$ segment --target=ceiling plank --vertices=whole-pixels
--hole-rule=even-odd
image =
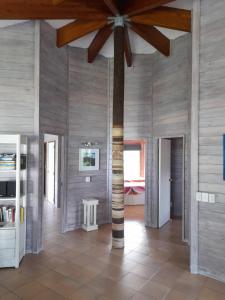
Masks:
[[[73,41],[82,37],[87,34],[102,28],[107,24],[107,20],[103,21],[99,20],[94,20],[96,21],[75,21],[69,24],[64,26],[61,28],[57,30],[57,47],[61,47]]]
[[[9,20],[20,20],[51,19],[74,19],[93,20],[93,16],[97,20],[101,20],[105,19],[109,16],[111,16],[111,14],[107,8],[104,3],[98,0],[71,0],[67,1],[59,5],[53,5],[52,0],[39,0],[41,1],[33,0],[28,1],[26,0],[0,0],[0,19]]]
[[[104,0],[104,2],[109,9],[112,13],[114,16],[120,15],[120,12],[118,8],[117,4],[115,0]]]
[[[100,29],[93,40],[88,49],[88,62],[91,63],[92,63],[104,45],[108,38],[109,38],[113,31],[112,24],[109,25],[104,27],[105,28]]]
[[[137,23],[141,24],[148,25],[163,27],[171,29],[183,31],[187,32],[191,32],[191,11],[187,10],[168,7],[160,7],[146,13],[139,15],[131,17],[131,21]]]
[[[52,0],[53,5],[58,5],[63,3],[67,0]]]
[[[169,56],[170,54],[170,40],[165,36],[157,29],[152,26],[148,26],[140,24],[136,24],[132,23],[131,25],[131,29],[136,33],[142,37],[143,39],[149,43],[156,49],[161,53],[166,56]]]
[[[124,4],[123,5],[124,9],[123,10],[123,14],[126,15],[131,16],[139,14],[147,11],[158,7],[162,5],[167,4],[176,0],[125,0]]]
[[[128,30],[127,26],[124,27],[124,31],[125,47],[125,55],[128,68],[129,67],[133,66],[132,65],[132,52],[130,42]]]

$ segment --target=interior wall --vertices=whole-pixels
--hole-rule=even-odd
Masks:
[[[157,163],[158,157],[156,154],[158,150],[156,138],[161,137],[184,136],[185,144],[185,227],[185,238],[188,239],[189,231],[189,197],[190,131],[190,114],[191,92],[191,35],[184,35],[171,42],[172,46],[172,53],[170,57],[165,57],[158,53],[147,55],[133,55],[134,63],[132,68],[126,68],[125,89],[125,106],[124,121],[125,139],[145,139],[146,143],[146,192],[145,223],[147,226],[158,227],[158,180]],[[110,118],[112,118],[113,60],[110,63]],[[111,186],[111,171],[109,175],[110,180],[109,187]],[[110,154],[111,152],[111,138],[110,141]]]
[[[199,202],[199,264],[200,272],[217,278],[221,280],[225,281],[225,232],[224,228],[225,224],[225,183],[223,180],[223,144],[222,139],[225,132],[225,66],[225,20],[224,16],[225,8],[225,4],[224,0],[201,0],[201,22],[200,27],[201,31],[200,44],[200,92],[199,115],[199,190],[203,192],[215,193],[216,197],[216,203],[212,204]]]
[[[182,218],[183,212],[183,157],[184,159],[183,152],[183,139],[181,138],[173,138],[175,139],[171,139],[171,180],[172,178],[171,187],[171,201],[173,205],[172,213],[172,217],[178,218]]]
[[[147,226],[151,226],[151,190],[152,150],[152,125],[151,121],[152,117],[152,83],[154,55],[133,55],[133,66],[125,69],[125,86],[124,109],[124,138],[128,140],[145,140],[145,155],[146,163],[145,176],[146,184],[145,188],[146,190],[145,194],[146,198],[145,213],[145,222]],[[112,111],[113,99],[113,61],[111,58],[110,63],[110,129],[112,125],[112,117],[113,109]],[[110,158],[109,177],[110,182],[109,186],[111,189],[111,160]],[[110,146],[110,157],[111,159],[112,143],[112,139],[110,134],[109,144]]]
[[[42,234],[43,230],[42,225],[42,215],[44,188],[44,171],[43,167],[44,153],[44,134],[46,133],[60,136],[59,137],[59,149],[64,146],[66,152],[67,146],[68,122],[68,47],[58,48],[56,46],[56,31],[50,25],[45,22],[40,22],[40,67],[39,90],[39,127],[40,133],[39,166],[40,170],[39,179],[40,183],[39,184],[40,193],[39,200],[39,221],[40,223],[38,237],[38,250],[42,249]],[[65,137],[65,144],[61,146],[61,141],[60,137]],[[59,169],[61,165],[61,150],[59,153]],[[61,180],[59,175],[58,180],[58,187],[61,187]],[[66,195],[64,192],[64,199],[66,203]],[[64,231],[64,224],[62,224],[62,231]],[[64,203],[62,200],[62,210],[64,209],[63,205]],[[65,179],[64,186],[66,183],[66,177]],[[58,189],[58,193],[62,192]]]
[[[27,220],[27,239],[26,243],[27,251],[33,251],[33,220],[36,197],[35,190],[35,181],[36,177],[35,162],[36,149],[37,145],[37,140],[34,133],[35,129],[35,121],[34,117],[35,111],[35,81],[34,77],[35,63],[35,27],[33,22],[28,22],[26,23],[12,26],[0,29],[0,38],[1,42],[0,51],[0,103],[1,107],[0,112],[0,134],[23,134],[28,136],[28,149],[29,153],[28,158],[28,187]]]
[[[66,226],[67,230],[75,229],[80,227],[83,221],[83,208],[82,199],[89,198],[97,198],[100,202],[98,208],[98,223],[109,223],[108,208],[109,204],[108,193],[108,182],[107,178],[108,170],[108,112],[108,59],[98,56],[94,63],[88,65],[87,61],[86,50],[75,48],[69,48],[69,120],[68,143],[68,171],[67,175],[68,179],[67,192],[67,207],[66,218],[67,222]],[[79,172],[79,149],[86,140],[98,144],[92,148],[100,148],[100,169],[97,171],[91,171]],[[91,182],[86,184],[85,180],[85,176],[91,176]]]
[[[189,213],[190,191],[189,177],[190,167],[190,115],[191,93],[191,63],[192,59],[191,54],[191,49],[192,45],[191,40],[191,34],[182,36],[172,42],[171,56],[167,58],[157,53],[155,55],[153,84],[153,137],[175,137],[184,136],[185,146],[185,199],[184,203],[185,217],[185,239],[189,240]],[[157,155],[153,155],[154,162],[158,159]],[[152,200],[157,202],[157,197]],[[158,186],[157,181],[155,186]]]
[[[152,125],[151,121],[152,117],[152,97],[153,89],[151,84],[153,77],[153,69],[154,55],[133,55],[133,66],[130,68],[126,67],[125,78],[125,96],[124,131],[124,138],[128,140],[134,140],[136,139],[145,141],[145,159],[146,163],[145,172],[145,178],[146,182],[145,189],[145,222],[147,226],[151,226],[150,220],[151,210],[151,205],[149,199],[151,199],[151,180],[152,160],[150,159],[152,155]]]

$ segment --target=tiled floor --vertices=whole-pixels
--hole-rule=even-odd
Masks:
[[[111,250],[111,225],[102,226],[98,231],[89,233],[79,230],[62,235],[58,233],[57,210],[50,210],[46,220],[45,251],[38,255],[26,255],[19,270],[10,269],[0,270],[0,299],[9,300],[17,299],[52,300],[64,299],[87,300],[124,300],[128,299],[137,300],[225,300],[225,285],[216,281],[200,276],[193,276],[188,271],[188,247],[180,241],[180,222],[176,221],[170,223],[160,230],[145,229],[139,213],[136,219],[133,211],[126,210],[127,221],[125,229],[126,243],[125,250]]]

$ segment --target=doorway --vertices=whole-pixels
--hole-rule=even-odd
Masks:
[[[44,184],[43,193],[43,217],[44,237],[43,235],[44,247],[47,242],[50,235],[57,232],[58,234],[61,230],[61,213],[60,206],[61,208],[60,193],[60,150],[60,140],[59,136],[50,134],[44,134],[44,144],[43,167]]]
[[[136,221],[144,223],[145,194],[145,144],[144,140],[125,140],[124,143],[124,187],[125,209],[125,219],[128,221]]]
[[[46,134],[44,136],[44,194],[45,200],[56,207],[60,207],[58,191],[58,171],[59,161],[58,140],[58,136],[54,135]]]
[[[178,228],[179,233],[182,240],[184,240],[185,221],[184,218],[184,137],[174,137],[172,138],[163,138],[159,139],[159,172],[158,213],[158,227],[161,228],[170,222],[173,222]]]

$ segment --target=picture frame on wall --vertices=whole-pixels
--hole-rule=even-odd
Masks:
[[[79,171],[95,171],[99,170],[99,149],[81,148],[79,150]]]

